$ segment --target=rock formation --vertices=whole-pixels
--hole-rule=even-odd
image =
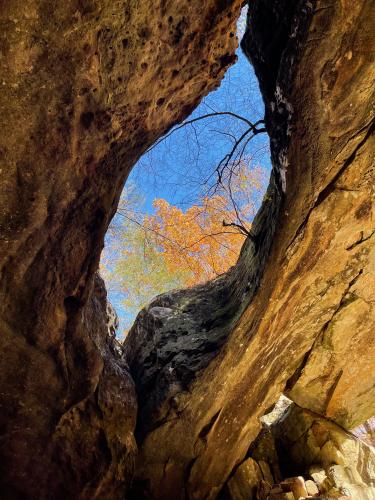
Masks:
[[[298,406],[289,402],[289,406],[274,419],[271,424],[265,426],[256,440],[249,450],[246,458],[235,470],[223,490],[222,499],[239,500],[253,498],[259,500],[293,500],[308,497],[335,498],[339,497],[368,500],[375,498],[375,451],[336,424]]]
[[[283,390],[300,405],[351,429],[374,414],[375,348],[372,333],[374,321],[374,221],[373,208],[374,182],[372,92],[369,45],[372,39],[369,1],[349,3],[271,1],[263,0],[249,3],[249,27],[242,45],[255,67],[266,105],[266,125],[270,135],[274,174],[265,200],[252,229],[258,236],[258,245],[248,242],[243,249],[238,265],[226,276],[203,287],[158,297],[138,318],[126,341],[127,356],[139,396],[139,415],[137,427],[139,450],[134,487],[139,495],[147,495],[151,498],[215,498],[233,469],[244,457],[260,429],[259,418],[274,404]]]
[[[241,4],[240,0],[112,2],[105,0],[68,0],[56,3],[43,0],[9,0],[0,4],[1,99],[0,174],[0,281],[1,285],[0,328],[0,490],[2,498],[134,498],[193,499],[216,498],[247,456],[261,428],[259,421],[283,392],[305,410],[349,429],[373,417],[375,405],[374,321],[375,259],[373,128],[371,62],[374,27],[370,0],[342,1],[253,0],[249,6],[249,23],[242,47],[256,69],[264,99],[273,166],[269,189],[253,227],[257,240],[246,242],[237,265],[225,276],[203,286],[158,297],[139,316],[123,348],[112,336],[104,287],[96,272],[105,234],[130,168],[143,152],[169,128],[186,117],[205,94],[218,85],[228,65],[235,61],[235,26]]]
[[[114,212],[125,180],[134,162],[153,142],[174,124],[185,118],[205,94],[218,85],[227,68],[235,59],[236,40],[234,34],[241,1],[166,1],[118,2],[103,0],[67,0],[61,3],[42,0],[8,0],[0,4],[1,98],[0,127],[0,267],[1,271],[0,330],[0,427],[1,431],[0,468],[1,498],[122,498],[133,467],[136,448],[133,434],[136,415],[136,397],[133,383],[107,329],[105,292],[94,276],[97,269],[105,231]]]

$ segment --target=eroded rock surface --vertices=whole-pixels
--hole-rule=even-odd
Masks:
[[[259,420],[285,390],[294,401],[349,428],[373,417],[375,368],[373,340],[375,267],[373,125],[371,58],[374,31],[371,0],[341,1],[253,0],[249,7],[249,24],[243,45],[258,75],[266,106],[266,126],[270,135],[273,172],[268,194],[254,224],[257,242],[248,241],[234,270],[205,286],[159,297],[139,316],[125,347],[139,398],[138,456],[133,434],[136,415],[136,392],[124,358],[109,329],[105,292],[96,272],[105,232],[132,164],[153,142],[194,108],[205,93],[217,86],[228,65],[234,61],[235,27],[241,1],[115,2],[107,0],[68,0],[60,3],[43,0],[12,0],[1,3],[0,224],[0,349],[0,489],[3,498],[122,498],[135,470],[133,497],[203,499],[216,498],[229,477],[245,458],[260,429]]]
[[[283,390],[299,404],[349,429],[373,416],[375,399],[374,339],[372,333],[375,317],[373,294],[375,274],[374,189],[372,57],[368,47],[372,45],[374,28],[370,1],[349,2],[260,0],[249,3],[249,26],[242,45],[252,61],[260,81],[266,107],[266,125],[270,135],[273,166],[273,183],[254,225],[260,242],[256,248],[250,241],[245,245],[237,267],[225,278],[183,294],[179,292],[160,297],[140,315],[126,343],[129,363],[140,394],[140,415],[137,435],[140,449],[136,468],[135,495],[153,498],[216,498],[235,465],[242,461],[260,429],[259,418],[274,404]],[[217,309],[203,306],[216,302],[219,291],[224,314],[221,320]],[[156,320],[152,307],[165,307],[171,312]]]
[[[206,93],[218,85],[226,69],[235,59],[236,38],[234,34],[241,1],[160,1],[124,2],[104,0],[68,0],[60,3],[43,0],[9,0],[0,4],[0,30],[0,130],[0,351],[0,497],[5,498],[122,498],[131,477],[136,448],[132,434],[135,425],[136,401],[133,383],[108,331],[104,293],[94,279],[106,229],[113,214],[124,182],[132,165],[151,144],[175,123],[184,119]]]
[[[84,308],[77,318],[74,331],[75,339],[67,338],[67,356],[72,363],[76,362],[76,376],[79,381],[69,380],[76,399],[64,400],[67,390],[51,353],[41,351],[37,346],[28,343],[21,336],[14,338],[9,331],[2,330],[2,346],[7,349],[1,362],[2,388],[1,480],[0,487],[2,498],[76,498],[90,498],[103,492],[110,494],[115,498],[123,495],[124,488],[133,472],[136,449],[134,434],[137,406],[134,384],[130,376],[119,345],[113,336],[108,331],[107,299],[103,281],[96,275],[92,292]],[[90,359],[90,372],[82,361]]]
[[[100,355],[102,368],[92,392],[88,397],[74,405],[64,414],[57,423],[46,451],[47,455],[41,462],[41,466],[47,467],[45,486],[39,490],[46,497],[51,498],[51,490],[61,498],[123,498],[126,491],[125,487],[133,474],[137,448],[134,436],[134,429],[137,411],[137,404],[134,384],[122,354],[122,348],[113,335],[113,317],[107,315],[111,307],[107,303],[104,283],[100,277],[96,275],[94,289],[83,311],[81,322],[76,328],[82,336],[88,335]],[[43,477],[43,472],[39,472],[33,481]],[[75,352],[78,367],[80,351]],[[41,484],[36,484],[36,488],[40,488]]]
[[[346,498],[369,500],[375,498],[375,450],[331,421],[293,404],[280,417],[269,426],[265,426],[248,453],[248,457],[238,466],[222,491],[221,499],[232,500],[252,499],[257,500],[297,500],[301,498],[314,498],[328,499],[341,497]]]

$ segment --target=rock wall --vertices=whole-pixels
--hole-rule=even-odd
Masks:
[[[314,497],[327,498],[347,498],[369,500],[375,498],[375,450],[356,438],[353,434],[347,432],[335,423],[292,404],[269,425],[265,425],[260,434],[250,449],[246,458],[235,470],[222,491],[221,500],[295,500]]]
[[[259,244],[246,243],[236,267],[228,275],[204,286],[159,297],[140,314],[125,343],[127,357],[139,396],[137,435],[139,447],[133,491],[136,498],[216,498],[236,465],[242,461],[260,429],[259,419],[275,402],[283,390],[300,405],[349,428],[365,421],[374,414],[375,347],[372,331],[375,318],[373,293],[375,276],[374,217],[373,97],[371,68],[374,25],[369,0],[353,2],[257,0],[249,4],[248,28],[242,46],[254,65],[266,104],[266,126],[270,135],[273,172],[270,188],[254,226]]]
[[[131,477],[136,448],[133,434],[137,409],[135,389],[124,362],[108,332],[105,293],[95,276],[106,229],[115,210],[122,187],[132,165],[145,150],[174,124],[184,119],[206,93],[218,86],[226,69],[235,59],[236,38],[234,34],[241,1],[151,1],[67,0],[63,2],[44,0],[8,0],[0,4],[0,130],[0,410],[0,497],[5,498],[122,498]]]
[[[67,0],[61,3],[44,0],[7,0],[0,7],[1,94],[0,183],[0,490],[2,498],[124,498],[216,498],[259,434],[259,419],[284,391],[300,405],[350,428],[363,422],[373,415],[375,370],[373,337],[375,267],[373,197],[374,184],[371,58],[374,28],[370,0],[349,1],[255,0],[250,3],[248,29],[242,46],[256,69],[266,105],[266,126],[270,135],[273,172],[269,189],[254,225],[257,241],[245,243],[238,265],[225,276],[198,288],[161,296],[140,314],[127,340],[124,355],[108,326],[107,302],[100,278],[95,276],[105,232],[132,164],[156,139],[189,114],[207,92],[216,87],[229,64],[235,61],[235,25],[241,4],[239,0],[128,2],[101,0]],[[136,434],[138,453],[133,434],[139,401]],[[126,492],[136,468],[131,492]]]

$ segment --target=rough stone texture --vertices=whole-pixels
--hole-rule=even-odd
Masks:
[[[122,498],[130,480],[135,459],[134,427],[136,407],[135,391],[120,349],[109,333],[106,299],[99,278],[94,279],[106,228],[114,212],[124,182],[133,163],[158,137],[188,114],[206,92],[217,86],[228,65],[234,61],[235,26],[240,0],[126,2],[103,0],[67,0],[61,3],[44,0],[11,0],[1,3],[0,230],[0,486],[2,498]],[[374,342],[371,327],[374,323],[375,242],[373,205],[374,190],[372,69],[374,27],[371,1],[252,0],[248,28],[243,47],[257,71],[266,105],[266,125],[270,135],[273,175],[264,204],[254,223],[256,242],[246,243],[237,266],[227,275],[203,287],[159,297],[141,314],[125,346],[139,396],[138,443],[134,497],[207,499],[216,498],[235,466],[243,461],[260,428],[259,417],[265,414],[285,388],[293,400],[350,428],[372,417],[375,398]],[[339,464],[327,471],[338,485],[344,474]]]
[[[107,302],[104,284],[100,277],[96,275],[93,291],[75,326],[75,334],[78,339],[87,337],[86,343],[82,342],[75,351],[67,349],[67,355],[72,357],[76,364],[76,377],[81,377],[79,385],[72,379],[72,389],[86,392],[77,394],[75,401],[64,401],[67,391],[51,353],[45,353],[32,344],[28,344],[22,336],[14,337],[10,331],[2,330],[2,345],[5,359],[1,361],[2,374],[1,385],[1,477],[0,486],[1,498],[91,498],[104,491],[116,498],[123,496],[124,486],[133,472],[136,448],[134,433],[137,406],[134,385],[122,356],[121,348],[108,330]],[[86,356],[90,358],[95,375],[88,373],[83,362]]]
[[[203,287],[160,297],[140,314],[126,342],[127,357],[136,382],[140,407],[137,434],[140,451],[136,466],[135,497],[168,498],[215,498],[235,465],[242,461],[259,431],[259,419],[273,404],[284,389],[297,402],[350,428],[372,416],[375,402],[374,325],[375,241],[373,203],[375,179],[372,130],[373,118],[372,52],[374,27],[370,0],[354,2],[256,0],[249,5],[249,27],[243,43],[244,50],[249,54],[259,78],[266,105],[266,125],[270,134],[274,172],[272,184],[254,227],[258,237],[257,246],[250,242],[244,247],[237,267],[225,277]],[[167,307],[167,312],[156,319],[152,308]]]
[[[260,482],[263,478],[263,475],[260,467],[254,459],[250,458],[242,463],[238,468],[234,476],[228,481],[227,486],[228,491],[227,493],[228,497],[234,500],[248,500],[256,497],[257,490]]]
[[[105,300],[94,279],[107,226],[115,210],[122,187],[131,167],[142,152],[175,123],[184,119],[206,93],[217,86],[226,69],[235,59],[236,38],[233,34],[241,1],[151,1],[67,0],[63,2],[44,0],[8,0],[0,6],[0,163],[0,465],[0,497],[5,498],[121,498],[131,475],[135,450],[132,434],[135,423],[136,406],[134,386],[108,332]]]
[[[306,410],[302,409],[296,405],[292,405],[284,418],[275,424],[272,431],[275,440],[281,467],[284,475],[288,475],[298,473],[305,477],[310,476],[317,484],[321,493],[334,496],[341,494],[346,495],[354,499],[375,499],[375,452],[373,448],[367,445],[334,423]]]
[[[318,496],[319,494],[319,490],[317,486],[313,480],[308,480],[305,482],[305,486],[307,491],[308,496]]]
[[[38,483],[35,488],[40,488],[39,499],[43,494],[50,498],[54,487],[58,487],[57,495],[62,498],[123,498],[125,491],[124,487],[133,473],[135,457],[137,449],[134,434],[137,405],[134,384],[130,376],[122,353],[122,349],[114,337],[112,318],[108,316],[108,305],[104,284],[100,277],[96,275],[94,291],[83,311],[81,325],[77,325],[77,331],[88,332],[102,358],[103,366],[95,391],[85,399],[73,406],[60,418],[51,437],[52,443],[46,448],[50,456],[49,461],[41,461],[41,465],[48,468],[45,487],[45,491]],[[34,480],[44,475],[42,471]]]
[[[346,495],[350,498],[363,500],[375,498],[375,451],[353,435],[327,419],[292,404],[285,413],[281,415],[271,425],[266,425],[248,451],[247,457],[235,470],[221,493],[221,500],[239,500],[243,499],[270,500],[274,498],[292,498],[296,500],[310,496],[322,498],[336,498]]]

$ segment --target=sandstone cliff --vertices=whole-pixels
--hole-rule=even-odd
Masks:
[[[1,271],[0,330],[0,420],[1,438],[0,461],[0,497],[12,498],[123,497],[133,466],[136,447],[133,435],[136,415],[136,397],[133,383],[112,339],[107,337],[105,292],[94,280],[106,229],[115,209],[125,180],[132,165],[147,147],[175,123],[185,118],[205,94],[218,85],[226,69],[235,59],[236,39],[233,35],[241,1],[118,2],[103,0],[69,0],[62,2],[43,0],[8,0],[0,3],[1,97],[0,128],[0,267]]]
[[[242,45],[255,67],[266,104],[266,125],[270,135],[274,173],[268,194],[254,224],[259,243],[256,248],[251,241],[245,245],[237,267],[225,277],[187,292],[161,296],[140,314],[126,342],[128,358],[139,396],[137,436],[140,447],[136,471],[137,492],[160,498],[215,498],[233,469],[243,458],[260,429],[259,419],[284,391],[300,405],[350,428],[372,416],[374,412],[375,348],[372,334],[374,322],[374,219],[372,202],[374,194],[373,100],[369,46],[374,45],[369,2],[348,3],[271,1],[262,0],[249,3],[249,27]]]
[[[172,499],[216,498],[249,454],[261,428],[259,421],[283,392],[318,419],[328,418],[348,429],[373,417],[375,405],[374,318],[375,265],[373,105],[371,67],[374,27],[370,1],[253,0],[249,7],[249,25],[242,46],[256,69],[266,106],[266,125],[271,141],[273,169],[269,190],[254,224],[256,243],[246,242],[236,267],[225,276],[203,286],[158,297],[139,316],[123,348],[117,344],[108,326],[106,295],[101,279],[95,275],[105,234],[130,168],[143,152],[170,127],[187,116],[205,94],[217,86],[228,65],[235,61],[235,25],[241,5],[240,0],[112,2],[105,0],[70,0],[55,3],[44,0],[9,0],[0,4],[1,97],[0,184],[0,330],[0,489],[2,498],[122,498],[127,496]]]

